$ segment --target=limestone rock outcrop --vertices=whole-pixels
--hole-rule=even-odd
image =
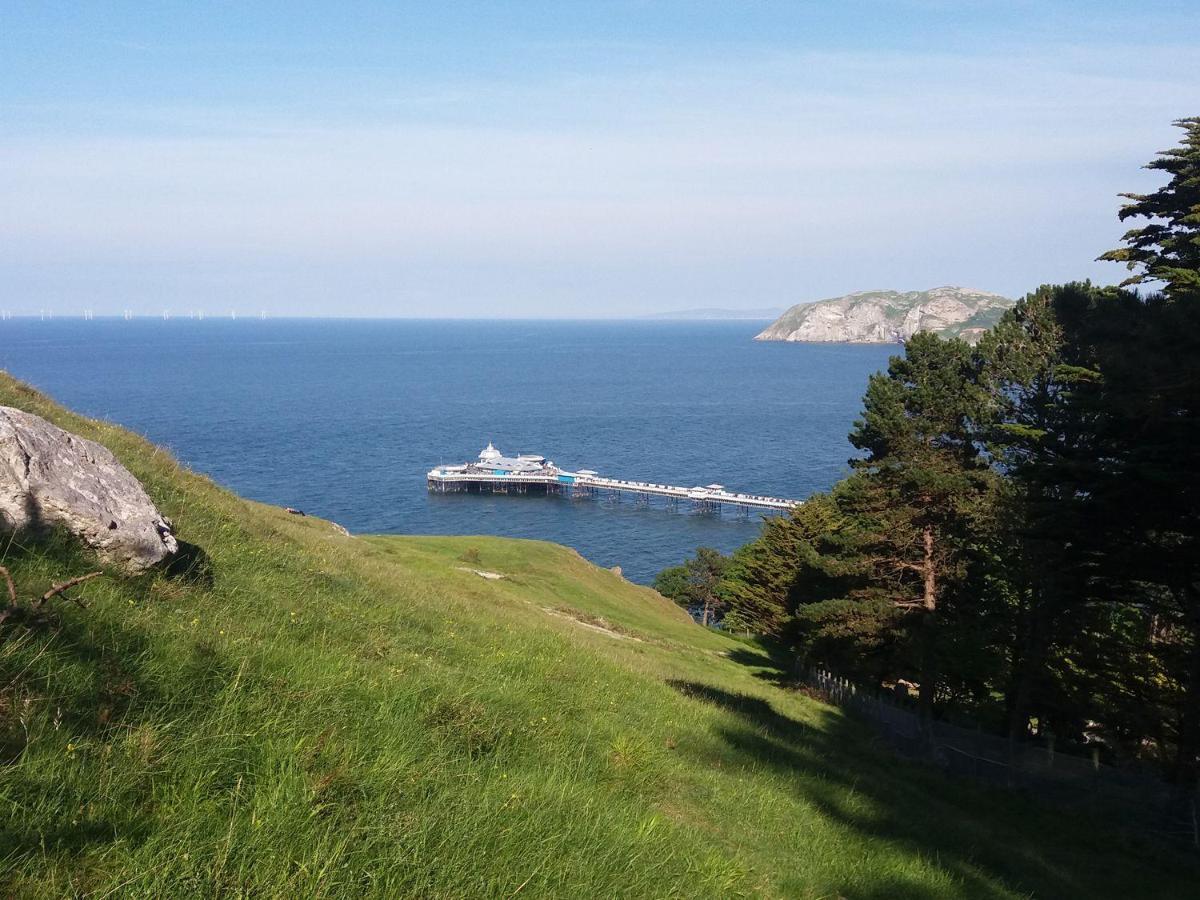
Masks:
[[[974,343],[1014,302],[999,295],[966,288],[946,286],[924,291],[867,291],[792,307],[755,339],[766,341],[887,343],[904,341],[919,331],[933,332],[945,337],[956,336]]]
[[[37,416],[13,408],[0,406],[0,530],[26,531],[60,526],[88,545],[106,563],[132,573],[139,573],[175,554],[179,548],[171,524],[157,509],[138,480],[105,447],[66,431]]]

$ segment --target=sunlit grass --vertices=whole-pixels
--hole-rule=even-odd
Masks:
[[[1086,820],[941,780],[873,751],[868,734],[832,710],[765,680],[769,662],[753,648],[700,628],[665,600],[555,545],[488,538],[346,538],[328,523],[237,499],[121,429],[79,419],[0,375],[0,403],[26,408],[107,445],[143,480],[182,536],[208,554],[212,577],[106,577],[78,590],[88,609],[59,603],[42,623],[5,626],[0,648],[0,890],[11,896],[416,896],[801,896],[1185,896],[1198,872],[1173,854],[1132,846]],[[3,551],[24,596],[92,564],[68,542],[52,541]],[[469,569],[505,575],[488,581]]]

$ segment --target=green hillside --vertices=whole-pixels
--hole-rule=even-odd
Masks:
[[[0,895],[25,897],[619,897],[857,897],[1186,896],[1200,873],[1190,862],[1016,797],[945,780],[873,749],[870,733],[831,708],[775,684],[777,673],[761,650],[698,627],[661,597],[552,544],[487,538],[344,537],[329,523],[239,499],[127,431],[72,415],[0,373],[0,403],[29,410],[112,448],[206,560],[185,574],[100,578],[78,591],[88,608],[56,603],[43,623],[0,625]],[[90,568],[89,560],[62,541],[3,549],[3,559],[25,597]]]

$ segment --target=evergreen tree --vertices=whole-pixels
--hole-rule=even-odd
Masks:
[[[1109,492],[1113,508],[1121,508],[1121,536],[1127,562],[1126,583],[1151,583],[1161,588],[1157,612],[1170,624],[1168,643],[1177,662],[1171,667],[1180,689],[1174,717],[1176,752],[1172,775],[1189,792],[1200,782],[1200,116],[1176,122],[1185,132],[1181,146],[1160,154],[1147,167],[1171,175],[1167,183],[1151,193],[1125,195],[1132,201],[1120,210],[1121,219],[1142,218],[1147,223],[1126,233],[1123,246],[1104,255],[1104,259],[1124,261],[1133,272],[1130,283],[1162,282],[1163,294],[1146,297],[1137,324],[1108,362],[1106,457],[1115,460]]]
[[[1188,117],[1174,123],[1186,132],[1181,146],[1161,153],[1145,168],[1170,173],[1168,184],[1148,194],[1121,194],[1132,202],[1123,206],[1119,214],[1120,219],[1140,218],[1148,220],[1147,224],[1129,231],[1123,237],[1124,246],[1107,252],[1099,259],[1124,262],[1134,274],[1123,285],[1160,282],[1165,284],[1165,294],[1172,299],[1187,297],[1193,302],[1200,293],[1200,117]]]
[[[789,637],[797,608],[803,604],[816,602],[832,595],[831,575],[822,555],[824,542],[842,526],[841,515],[833,498],[827,494],[816,494],[787,516],[766,518],[759,538],[736,551],[724,576],[724,593],[731,604],[726,617],[728,627],[782,639]]]
[[[701,609],[701,624],[706,626],[715,622],[723,613],[727,605],[726,600],[721,591],[723,576],[729,560],[713,548],[699,547],[696,556],[685,563],[689,595],[693,604]]]
[[[979,432],[999,470],[1007,477],[1000,503],[1002,546],[995,565],[1006,586],[1009,670],[1005,690],[1008,731],[1013,738],[1025,738],[1032,707],[1041,722],[1047,719],[1045,699],[1034,694],[1050,682],[1049,668],[1057,633],[1070,630],[1066,618],[1072,606],[1093,598],[1088,584],[1105,544],[1096,539],[1097,494],[1088,488],[1099,451],[1094,404],[1080,402],[1102,378],[1093,346],[1083,327],[1112,306],[1113,294],[1084,283],[1044,287],[1022,299],[980,343],[976,353],[980,382],[987,390],[987,410]]]
[[[685,607],[689,606],[691,602],[689,591],[687,568],[683,565],[667,567],[657,574],[653,583],[654,589],[664,596]]]
[[[666,568],[657,575],[653,586],[660,593],[687,608],[699,608],[703,625],[707,625],[718,620],[728,605],[723,590],[723,577],[730,560],[713,548],[699,547],[694,558],[688,559],[683,565]]]
[[[929,721],[940,681],[938,639],[962,598],[957,592],[965,580],[973,532],[987,511],[985,500],[993,485],[989,469],[975,440],[971,424],[982,416],[982,397],[973,374],[971,349],[961,341],[919,332],[905,344],[905,356],[892,358],[887,373],[871,376],[864,400],[864,414],[850,435],[852,444],[866,453],[864,458],[851,461],[857,472],[843,498],[843,508],[854,516],[855,528],[847,533],[854,551],[871,573],[869,592],[916,617],[920,659],[920,712]]]

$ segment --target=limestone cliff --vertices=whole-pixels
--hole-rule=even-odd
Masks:
[[[946,337],[957,336],[972,343],[999,319],[1014,301],[996,294],[959,287],[945,286],[923,291],[866,291],[792,307],[755,339],[767,341],[883,343],[902,341],[919,331],[930,331]]]

